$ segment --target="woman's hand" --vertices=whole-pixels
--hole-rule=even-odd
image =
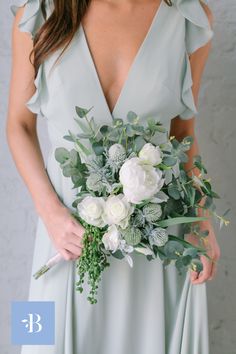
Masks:
[[[81,255],[83,246],[82,241],[84,230],[83,226],[72,216],[70,210],[62,204],[60,204],[55,208],[48,213],[48,212],[41,216],[46,227],[50,238],[52,241],[55,247],[65,260],[75,260]]]
[[[193,284],[199,284],[204,282],[208,280],[212,280],[216,275],[217,267],[217,262],[220,257],[220,248],[216,239],[215,233],[211,222],[207,221],[208,222],[201,222],[201,229],[204,230],[209,229],[209,234],[204,239],[205,248],[208,250],[207,253],[212,259],[212,261],[203,255],[200,256],[200,260],[202,261],[203,266],[203,270],[199,273],[195,271],[190,270],[190,279]],[[184,238],[189,242],[195,245],[199,245],[199,237],[193,234],[189,234]]]

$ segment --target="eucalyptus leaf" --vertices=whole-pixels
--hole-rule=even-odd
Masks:
[[[70,158],[70,154],[68,150],[67,149],[63,147],[60,147],[55,149],[55,158],[59,163],[63,163],[68,159]]]
[[[85,134],[87,133],[78,133],[77,136],[77,138],[84,139],[91,139],[93,136],[93,134],[89,133]]]
[[[125,132],[126,130],[126,135],[129,137],[133,137],[135,135],[135,131],[133,130],[131,125],[129,124],[126,125],[126,129]]]
[[[193,259],[191,263],[191,269],[195,270],[193,271],[201,272],[203,269],[203,265],[200,259]]]
[[[75,118],[74,119],[79,126],[81,130],[82,131],[86,134],[91,134],[91,130],[88,126],[87,122],[81,119],[78,119],[77,117]]]
[[[192,247],[192,248],[190,247],[188,248],[186,248],[183,253],[183,256],[191,256],[191,258],[195,258],[197,256],[198,252],[196,248]]]
[[[132,125],[132,128],[136,135],[142,135],[144,132],[144,127],[142,126],[136,125]]]
[[[211,204],[212,206],[213,201],[212,197],[208,196],[207,196],[204,203],[204,207],[206,208],[210,208]]]
[[[122,127],[123,125],[123,120],[119,118],[115,118],[114,120],[113,118],[113,123],[116,128],[118,127]]]
[[[172,166],[176,164],[177,162],[177,158],[175,157],[169,156],[165,156],[163,159],[163,164],[167,166]]]
[[[104,151],[104,148],[102,142],[94,142],[92,145],[93,150],[97,156],[102,155]]]
[[[184,246],[180,243],[176,241],[172,240],[171,240],[167,242],[164,247],[164,251],[167,256],[168,257],[172,259],[177,259],[182,254],[184,250]]]
[[[180,193],[177,187],[178,186],[176,186],[172,184],[170,185],[168,185],[168,192],[169,196],[176,200],[180,199]]]
[[[181,258],[183,257],[179,258],[175,261],[175,265],[180,275],[181,275],[183,271],[185,268],[185,266],[183,262],[183,258]]]
[[[175,149],[173,150],[178,150],[181,145],[179,141],[175,138],[171,140],[173,141],[171,141],[172,143],[172,147]]]
[[[70,166],[66,166],[64,167],[63,168],[63,175],[66,177],[72,177],[70,176],[75,175],[79,172],[78,171],[75,167]]]
[[[158,125],[156,125],[155,128],[156,131],[162,133],[168,132],[167,131],[167,130],[164,126]]]
[[[82,187],[80,188],[85,189],[86,184],[84,183],[86,183],[84,179],[80,179],[76,181],[73,186],[72,189],[76,189]],[[72,178],[73,180],[73,175]]]
[[[140,136],[139,136],[135,138],[134,143],[134,150],[138,152],[139,152],[146,143],[146,141]]]
[[[192,260],[192,256],[190,255],[184,255],[181,259],[184,266],[188,266],[191,262]]]
[[[79,149],[77,150],[80,154],[80,150],[81,151],[86,155],[88,156],[91,155],[91,151],[86,147],[77,139],[76,142],[75,148]]]
[[[113,252],[112,251],[112,256],[113,256],[118,259],[123,259],[124,257],[123,252],[122,254],[121,250],[118,249],[117,251]]]
[[[179,151],[177,155],[180,160],[180,162],[185,163],[187,163],[189,159],[187,154],[182,151]]]
[[[90,124],[90,125],[94,131],[97,130],[97,126],[95,122],[94,117],[91,117],[90,122],[89,120]]]
[[[135,112],[131,111],[130,110],[127,114],[127,118],[128,122],[132,123],[136,123],[137,121],[138,116],[137,115]]]
[[[182,145],[186,145],[190,146],[192,145],[194,141],[194,137],[192,136],[187,136],[183,138],[181,142]]]
[[[100,127],[100,133],[104,136],[106,136],[108,133],[110,129],[109,130],[109,126],[105,125],[104,125]]]
[[[190,198],[189,197],[190,205],[193,206],[195,202],[195,199],[196,189],[193,188],[189,190],[189,194]]]
[[[154,203],[159,203],[166,202],[169,198],[169,197],[165,192],[161,191],[160,191],[156,193],[154,197],[155,198],[152,198],[151,202]]]
[[[73,142],[74,140],[72,136],[70,135],[66,135],[62,137],[65,139],[65,140]]]
[[[74,167],[76,167],[78,163],[79,161],[80,163],[80,158],[78,152],[74,149],[73,148],[70,152],[70,157],[71,165]]]
[[[107,136],[108,139],[113,142],[118,142],[120,137],[120,131],[117,129],[113,129],[112,132],[111,130]]]
[[[179,177],[182,182],[186,183],[187,181],[187,176],[186,171],[181,169],[180,172],[180,173]]]
[[[75,109],[77,114],[80,118],[84,118],[87,114],[93,107],[93,105],[90,109],[86,109],[78,106],[75,106]]]
[[[170,182],[171,183],[173,175],[172,174],[172,170],[170,169],[168,169],[164,171],[165,183],[167,186]]]

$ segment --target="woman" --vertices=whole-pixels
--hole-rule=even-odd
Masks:
[[[202,257],[204,268],[201,273],[192,272],[180,276],[173,264],[164,269],[159,259],[149,263],[144,257],[135,257],[133,270],[125,263],[113,258],[101,281],[97,305],[90,306],[85,295],[74,291],[76,278],[75,261],[80,255],[82,250],[83,227],[70,216],[71,205],[76,193],[69,180],[63,177],[59,166],[54,157],[54,151],[57,146],[71,147],[71,143],[62,138],[65,134],[78,128],[73,118],[75,105],[87,108],[93,106],[93,115],[98,122],[105,123],[115,117],[125,117],[128,111],[132,110],[139,114],[145,125],[145,117],[151,116],[161,121],[177,139],[194,134],[196,107],[201,78],[210,49],[212,34],[212,15],[208,6],[198,0],[122,0],[118,1],[88,0],[42,0],[29,0],[11,8],[15,16],[12,36],[13,58],[7,129],[8,142],[18,169],[30,192],[39,217],[33,259],[32,274],[58,250],[66,261],[58,265],[36,281],[31,277],[29,300],[55,301],[56,311],[56,340],[53,346],[23,346],[21,354],[40,354],[129,354],[209,354],[206,281],[214,278],[216,273],[216,262],[209,262],[206,257]],[[36,114],[46,118],[51,146],[45,169],[36,130]],[[210,247],[209,253],[214,261],[218,260],[220,251],[211,222],[202,222],[201,227],[210,231],[207,240]],[[193,155],[198,153],[196,137],[185,169],[191,168]],[[33,49],[33,66],[28,57]],[[196,242],[194,235],[188,235],[189,241]],[[181,228],[176,226],[175,233],[181,232]]]

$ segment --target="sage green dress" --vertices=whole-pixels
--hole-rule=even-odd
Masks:
[[[22,354],[209,354],[209,349],[206,283],[195,285],[191,284],[188,272],[180,276],[173,263],[165,269],[159,259],[150,261],[137,253],[133,255],[134,267],[130,268],[128,263],[110,257],[111,266],[104,272],[99,289],[97,304],[91,305],[87,300],[88,288],[81,294],[75,290],[75,281],[78,280],[74,261],[64,261],[37,280],[31,277],[28,300],[47,301],[55,301],[56,311],[55,345],[22,346]],[[62,138],[70,130],[78,133],[78,126],[74,119],[76,105],[86,108],[93,106],[92,114],[98,123],[110,123],[113,117],[125,118],[128,111],[132,110],[139,114],[144,124],[146,116],[151,116],[160,121],[169,129],[171,119],[177,115],[186,120],[198,114],[191,90],[192,81],[189,55],[208,42],[213,35],[208,19],[199,0],[172,0],[173,6],[169,7],[163,0],[156,12],[145,38],[136,55],[113,111],[109,110],[82,25],[78,29],[69,47],[54,68],[50,70],[61,50],[56,51],[41,64],[35,81],[36,91],[26,104],[30,110],[46,119],[51,147],[46,163],[46,169],[51,182],[67,207],[73,209],[71,205],[76,193],[72,188],[71,180],[63,176],[60,168],[54,157],[55,148],[61,146],[72,149],[72,143]],[[33,38],[36,32],[45,21],[40,8],[40,0],[27,0],[11,6],[12,13],[16,14],[18,7],[25,4],[25,10],[19,24],[20,31],[29,33]],[[41,218],[39,216],[33,258],[32,275],[56,252]],[[46,0],[47,12],[48,16],[53,10],[53,1]],[[181,233],[181,227],[172,227],[172,233]]]

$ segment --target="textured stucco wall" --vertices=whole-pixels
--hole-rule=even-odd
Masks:
[[[231,208],[231,225],[219,231],[217,223],[215,228],[222,251],[222,256],[219,263],[217,279],[208,283],[209,322],[210,330],[211,354],[236,354],[236,308],[235,304],[236,294],[235,277],[236,273],[235,250],[236,243],[235,239],[236,221],[233,217],[236,211],[235,164],[236,144],[235,140],[236,136],[236,4],[235,0],[222,1],[218,0],[211,0],[209,3],[213,11],[215,19],[214,28],[215,34],[211,53],[204,74],[199,100],[199,113],[196,124],[196,131],[200,149],[207,166],[209,175],[214,179],[215,188],[222,198],[217,204],[219,211],[223,213],[227,208]],[[1,239],[0,256],[1,281],[0,302],[1,319],[0,324],[0,354],[19,354],[19,347],[10,345],[10,300],[25,300],[27,296],[36,223],[36,213],[28,191],[19,176],[6,144],[5,129],[8,90],[10,73],[10,41],[12,16],[9,10],[9,1],[0,0],[0,12],[1,16],[0,25],[0,93],[0,147],[0,235]],[[44,156],[46,156],[48,147],[45,122],[39,116],[38,120],[39,136]]]

